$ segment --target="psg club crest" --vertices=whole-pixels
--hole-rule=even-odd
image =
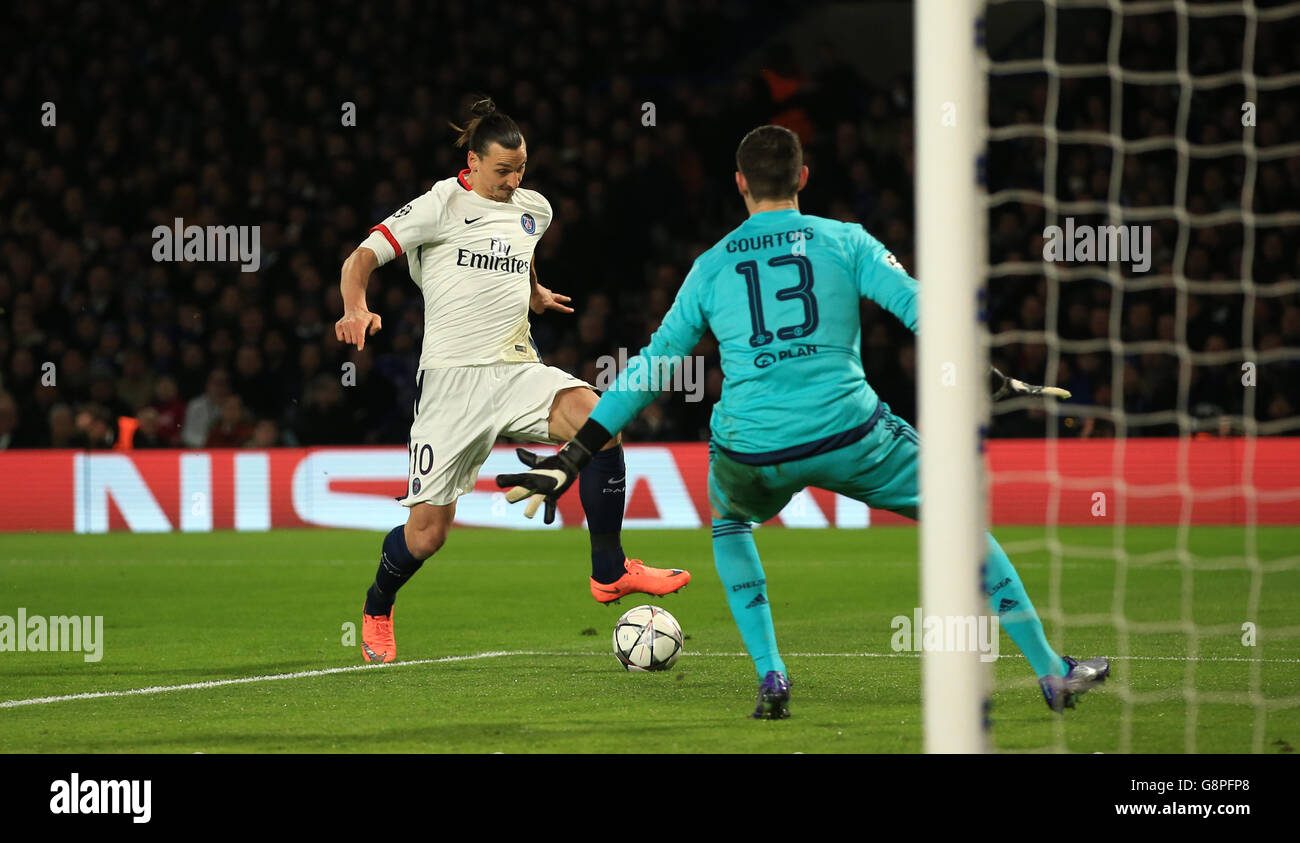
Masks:
[[[420,478],[416,477],[417,478],[413,478],[412,489],[413,487],[413,494],[419,494],[421,486]]]
[[[527,234],[531,235],[535,233],[536,229],[535,221],[531,214],[525,212],[521,217],[521,224],[523,229]]]

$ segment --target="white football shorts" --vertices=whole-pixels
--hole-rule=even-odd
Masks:
[[[558,391],[574,387],[595,388],[561,369],[537,363],[507,363],[487,365],[450,367],[421,370],[417,378],[417,400],[409,440],[409,471],[407,495],[398,501],[408,507],[421,503],[445,505],[474,490],[480,471],[499,435],[536,442],[554,443],[549,434],[549,410]]]

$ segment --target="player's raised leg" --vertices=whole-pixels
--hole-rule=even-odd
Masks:
[[[586,517],[590,538],[592,563],[590,585],[592,595],[599,603],[610,604],[631,593],[644,593],[659,596],[678,591],[690,581],[690,573],[681,569],[661,569],[647,566],[640,560],[627,557],[620,542],[626,496],[626,465],[620,437],[616,437],[592,458],[579,476],[579,494]],[[598,400],[594,391],[586,387],[572,387],[559,391],[553,400],[548,423],[550,435],[555,441],[569,441],[586,421]]]
[[[363,612],[362,650],[365,661],[392,662],[396,657],[395,636],[393,623],[394,603],[397,592],[444,543],[454,518],[455,502],[447,505],[419,504],[411,508],[406,525],[396,527],[385,536],[375,580],[367,591]]]

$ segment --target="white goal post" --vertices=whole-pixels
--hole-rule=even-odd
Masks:
[[[982,433],[988,419],[988,353],[979,299],[986,262],[984,186],[981,171],[986,82],[978,57],[982,32],[982,0],[917,0],[914,32],[917,240],[915,275],[921,281],[917,378],[922,502],[920,526],[921,606],[925,616],[952,619],[986,615],[980,575],[986,553]],[[985,716],[991,685],[990,672],[972,645],[960,650],[923,653],[922,685],[925,750],[931,753],[977,753],[989,750]]]

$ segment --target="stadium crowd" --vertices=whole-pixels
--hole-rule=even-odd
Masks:
[[[732,179],[735,145],[750,127],[776,121],[800,133],[812,176],[799,201],[804,211],[862,224],[914,270],[911,80],[867,79],[828,51],[808,73],[808,57],[777,41],[742,2],[539,0],[503,18],[492,50],[464,4],[348,5],[346,14],[321,14],[316,3],[146,4],[149,13],[118,18],[94,3],[21,1],[0,10],[4,39],[23,38],[0,85],[0,109],[8,125],[0,149],[0,447],[112,447],[130,417],[133,448],[406,443],[423,325],[423,302],[401,260],[375,273],[367,298],[385,325],[359,352],[335,341],[339,266],[374,223],[465,165],[448,123],[464,117],[470,91],[485,91],[519,122],[530,147],[525,186],[547,195],[556,215],[535,256],[542,284],[573,297],[577,313],[534,316],[534,336],[547,361],[595,382],[599,357],[640,349],[665,313],[693,258],[744,218]],[[1173,283],[1122,294],[1122,340],[1184,340],[1192,351],[1300,347],[1300,296],[1186,295],[1186,332],[1177,326],[1178,293]],[[1077,402],[1141,413],[1176,407],[1179,359],[1175,353],[1134,353],[1114,368],[1109,352],[1061,355],[1053,372],[1044,341],[995,344],[994,361],[1010,375],[1071,388]],[[1064,339],[1109,337],[1114,286],[1102,280],[1063,283],[1055,325],[1048,325],[1048,284],[1038,275],[993,276],[989,289],[989,325],[995,332],[1055,330]],[[915,352],[912,334],[874,304],[863,303],[862,352],[868,379],[898,415],[915,423]],[[260,266],[153,260],[153,229],[179,218],[187,224],[260,226]],[[703,440],[722,379],[715,345],[706,340],[704,401],[667,393],[625,433],[632,440]],[[1239,224],[1191,228],[1182,268],[1188,280],[1238,280],[1244,232]],[[991,263],[1040,260],[1045,219],[1040,206],[1011,204],[989,214]],[[1195,158],[1185,179],[1189,214],[1237,208],[1245,167],[1240,156]],[[1244,411],[1240,361],[1190,366],[1189,411],[1206,420]],[[1173,133],[1179,104],[1177,85],[1124,86],[1124,134],[1132,139]],[[1172,152],[1126,156],[1121,201],[1128,206],[1172,205],[1178,165]],[[1112,165],[1108,146],[1061,146],[1057,196],[1107,199]],[[1241,138],[1241,87],[1196,90],[1192,143],[1219,143]],[[1024,138],[990,147],[990,187],[1042,187],[1045,145]],[[1058,127],[1109,130],[1109,79],[1062,81]],[[1300,279],[1297,230],[1259,227],[1251,273],[1259,286]],[[1293,360],[1260,364],[1254,410],[1261,421],[1300,413],[1300,371]],[[1041,121],[1049,85],[1035,75],[992,85],[990,114],[994,125]],[[1300,156],[1260,161],[1254,176],[1254,212],[1284,211],[1300,196]],[[1297,102],[1280,91],[1260,96],[1255,142],[1262,148],[1300,140]],[[1255,70],[1275,74],[1300,69],[1300,32],[1293,26],[1260,27]],[[1240,67],[1239,39],[1222,28],[1197,27],[1191,42],[1197,75]],[[1140,67],[1172,50],[1175,28],[1125,28],[1125,66]],[[1087,61],[1106,46],[1105,12],[1081,17],[1059,60]],[[1173,221],[1155,223],[1152,276],[1173,274],[1179,230]],[[1043,435],[1042,412],[997,415],[992,435]],[[1107,427],[1067,420],[1062,435],[1104,435]],[[1167,424],[1129,427],[1131,434],[1178,432]],[[1244,336],[1242,307],[1254,307],[1250,337]],[[344,103],[355,105],[355,125],[343,125]]]

